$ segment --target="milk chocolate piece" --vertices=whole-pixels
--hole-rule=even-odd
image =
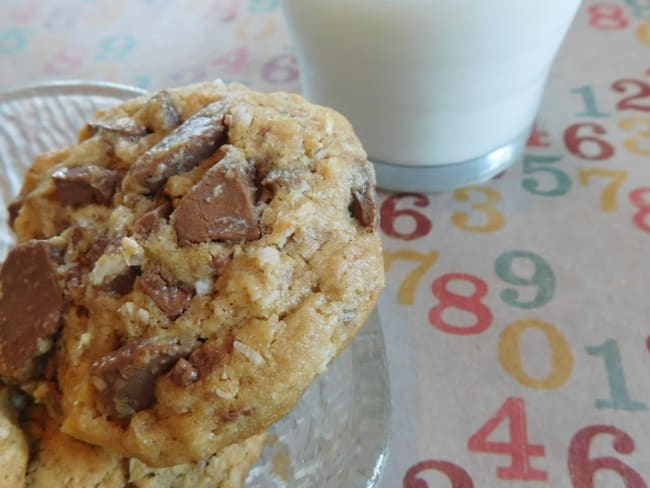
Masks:
[[[172,100],[168,92],[163,90],[152,96],[145,104],[142,109],[140,117],[149,129],[155,131],[169,131],[177,127],[181,122],[181,117]]]
[[[110,133],[125,137],[134,138],[141,137],[147,134],[148,132],[147,128],[143,125],[136,123],[132,118],[127,117],[117,119],[108,121],[94,121],[87,124],[87,133],[92,136],[101,130]]]
[[[188,171],[212,154],[222,145],[226,142],[227,136],[224,120],[226,105],[221,102],[215,102],[194,115],[151,148],[137,160],[129,171],[131,176],[148,191],[152,192],[158,190],[170,176]]]
[[[56,170],[52,173],[58,199],[63,205],[77,207],[93,203],[97,204],[106,205],[110,203],[119,180],[119,173],[115,170],[93,165],[77,167],[63,167]]]
[[[136,278],[140,275],[141,271],[139,266],[131,266],[123,273],[115,276],[111,279],[104,286],[105,289],[114,295],[122,296],[132,291]]]
[[[0,375],[22,380],[29,374],[33,358],[47,352],[46,348],[47,340],[59,329],[61,312],[64,305],[63,295],[58,283],[56,272],[56,264],[53,259],[51,245],[44,241],[29,241],[13,248],[9,253],[0,271],[0,282],[2,289],[0,300]]]
[[[175,319],[183,313],[194,295],[194,291],[180,281],[174,279],[160,264],[155,263],[146,265],[140,280],[140,284],[144,291],[171,320]]]
[[[374,188],[368,184],[361,190],[352,190],[352,202],[349,208],[352,215],[359,221],[362,226],[373,228],[377,225],[377,214]]]
[[[96,379],[93,383],[108,414],[114,417],[121,418],[128,417],[139,411],[151,407],[155,402],[155,386],[157,378],[171,369],[176,361],[190,353],[189,349],[179,344],[177,340],[161,343],[145,340],[131,342],[99,359],[91,367],[92,374]]]
[[[161,220],[167,219],[173,210],[172,202],[167,201],[142,215],[135,223],[135,228],[137,232],[147,235],[151,233],[157,226]]]
[[[15,220],[18,218],[21,209],[24,203],[23,199],[18,198],[10,203],[7,208],[9,219],[9,225],[13,228]]]
[[[213,241],[249,241],[259,239],[261,234],[254,212],[254,198],[256,190],[249,175],[236,169],[216,166],[208,171],[197,185],[185,194],[172,215],[172,221],[181,246]]]

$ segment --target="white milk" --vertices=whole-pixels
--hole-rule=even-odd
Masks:
[[[529,129],[536,114],[552,62],[581,0],[284,0],[286,17],[297,46],[304,92],[309,100],[336,108],[349,118],[371,158],[395,164],[428,166],[459,162],[479,157],[509,143]]]

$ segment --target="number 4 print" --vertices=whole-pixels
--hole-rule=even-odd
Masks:
[[[509,455],[511,459],[511,466],[497,468],[497,477],[504,480],[545,481],[549,478],[547,472],[531,467],[530,457],[545,457],[545,449],[544,445],[529,444],[528,439],[525,403],[523,398],[510,397],[506,400],[493,417],[488,420],[468,441],[468,450],[475,452],[481,452],[493,454]],[[510,442],[491,441],[487,438],[498,428],[501,423],[508,421]]]

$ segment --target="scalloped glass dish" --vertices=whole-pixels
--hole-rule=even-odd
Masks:
[[[260,488],[361,488],[377,487],[387,456],[390,405],[384,344],[378,315],[376,310],[352,343],[311,386],[294,410],[271,429],[261,458],[248,475],[246,486]],[[8,246],[13,242],[4,208],[20,189],[24,172],[38,154],[75,142],[78,130],[97,110],[144,93],[136,88],[106,83],[59,82],[30,86],[0,95],[0,207],[0,259],[4,259]]]

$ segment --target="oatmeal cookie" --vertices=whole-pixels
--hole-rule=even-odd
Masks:
[[[0,384],[0,485],[4,488],[23,488],[25,484],[25,473],[28,460],[28,445],[26,437],[23,432],[18,423],[18,411],[12,402],[12,395],[10,389]]]
[[[18,241],[0,271],[0,374],[19,385],[46,383],[50,391],[60,391],[61,431],[80,440],[158,467],[199,461],[227,446],[262,433],[291,409],[315,377],[348,344],[368,316],[384,283],[372,168],[348,121],[335,111],[308,103],[295,94],[259,94],[241,86],[215,82],[164,91],[135,99],[101,113],[81,130],[78,144],[39,158],[9,212]]]
[[[265,434],[255,436],[239,444],[227,447],[217,455],[212,456],[205,461],[162,468],[151,468],[136,459],[123,459],[102,448],[79,441],[61,432],[58,421],[48,415],[44,408],[36,406],[26,413],[23,423],[31,445],[32,452],[27,469],[22,464],[22,483],[13,485],[2,484],[3,487],[30,488],[68,487],[81,488],[122,488],[126,486],[134,488],[242,488],[248,471],[259,456],[263,447]],[[14,466],[12,470],[18,470],[20,466]]]

